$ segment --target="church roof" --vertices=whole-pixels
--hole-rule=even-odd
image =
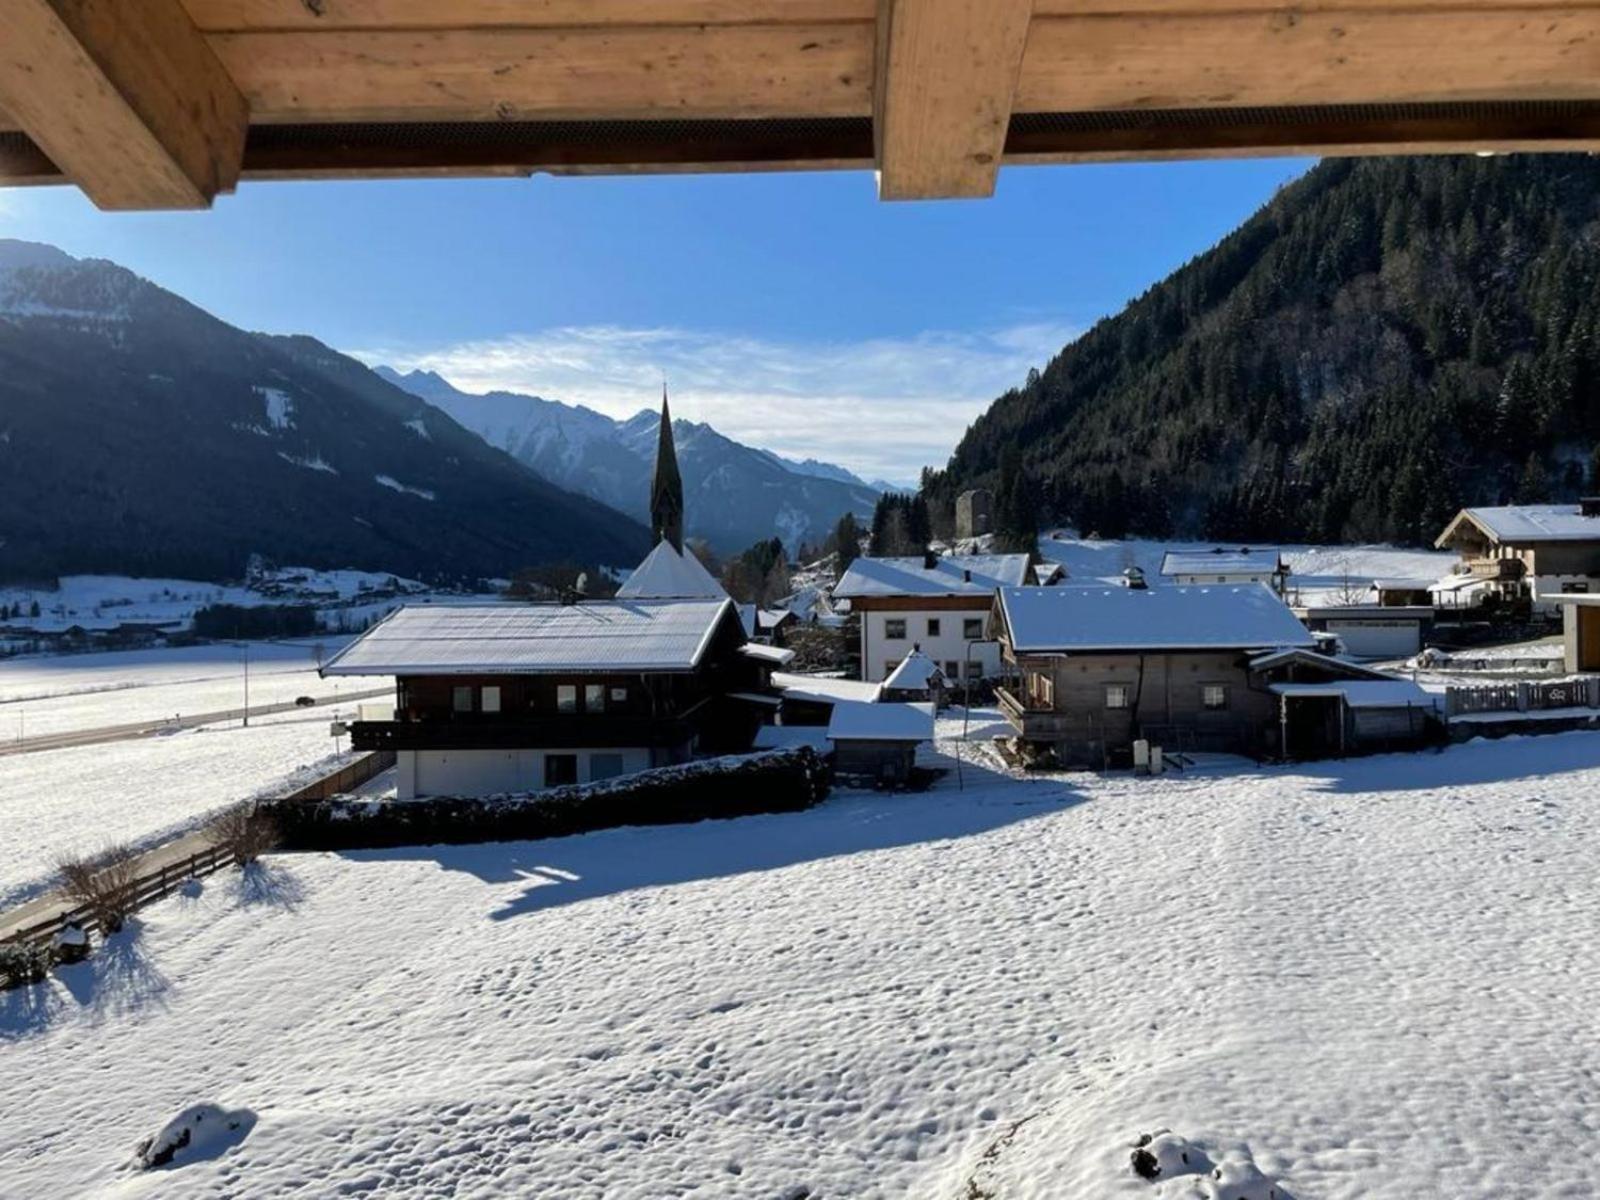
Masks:
[[[727,593],[692,552],[680,552],[664,539],[657,544],[618,590],[618,599],[727,599]]]

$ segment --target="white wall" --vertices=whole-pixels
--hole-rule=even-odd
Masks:
[[[1168,577],[1172,585],[1187,586],[1243,585],[1258,582],[1274,586],[1274,574],[1270,572],[1239,572],[1219,571],[1203,573],[1181,573]]]
[[[531,750],[400,751],[397,756],[397,797],[403,801],[431,795],[479,797],[509,792],[530,792],[544,789],[544,758],[550,754],[576,754],[579,783],[593,782],[592,755],[622,755],[624,774],[649,769],[653,763],[649,748],[559,749]]]
[[[868,682],[882,682],[889,672],[886,664],[891,661],[898,663],[917,645],[945,671],[947,662],[962,663],[967,657],[967,640],[963,632],[965,619],[977,619],[986,630],[988,610],[978,611],[947,610],[937,611],[866,611],[861,614],[862,678]],[[1000,673],[1000,653],[997,643],[985,642],[973,647],[972,659],[982,664],[984,675],[992,676]],[[904,639],[892,640],[887,637],[887,625],[891,621],[904,619],[907,634]],[[939,635],[928,634],[929,619],[939,621]],[[946,680],[951,688],[960,684],[960,677]]]
[[[1560,613],[1560,606],[1556,598],[1563,594],[1563,584],[1585,584],[1589,592],[1600,593],[1600,582],[1587,575],[1540,575],[1532,578],[1533,606],[1535,610],[1552,616]]]

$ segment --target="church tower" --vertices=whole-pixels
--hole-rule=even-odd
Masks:
[[[683,486],[677,462],[665,383],[657,452],[651,489],[650,506],[654,542],[667,541],[681,554],[683,550],[683,521],[684,505]]]

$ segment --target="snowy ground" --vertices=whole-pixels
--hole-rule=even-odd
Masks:
[[[0,741],[194,714],[240,709],[244,702],[244,653],[238,645],[211,644],[194,647],[64,655],[43,655],[0,659]],[[331,635],[325,638],[292,643],[252,642],[249,647],[249,697],[252,705],[285,704],[304,694],[320,699],[385,686],[386,678],[323,680],[317,676],[317,648],[328,658],[348,639]]]
[[[1455,746],[1441,753],[1277,769],[1234,768],[1152,781],[1076,774],[1023,780],[967,761],[959,792],[953,776],[918,797],[842,793],[814,812],[548,841],[279,858],[148,909],[130,934],[47,985],[0,995],[0,1195],[1133,1198],[1265,1196],[1267,1186],[1201,1187],[1196,1176],[1173,1178],[1183,1152],[1272,1180],[1279,1200],[1593,1196],[1600,1046],[1594,1037],[1600,734]],[[217,1104],[238,1124],[174,1170],[137,1175],[127,1168],[137,1145],[193,1104]],[[1129,1167],[1134,1140],[1166,1128],[1150,1145],[1170,1173],[1146,1182]]]
[[[294,779],[326,773],[339,765],[328,730],[333,708],[255,718],[247,729],[235,722],[174,732],[170,735],[75,748],[0,757],[0,908],[10,907],[47,889],[59,856],[126,842],[140,847],[158,844],[200,825],[214,811],[258,794],[287,791]]]

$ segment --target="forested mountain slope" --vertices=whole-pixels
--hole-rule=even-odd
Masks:
[[[967,431],[945,471],[928,473],[924,487],[937,515],[947,515],[956,493],[975,484],[1000,485],[1002,457],[1011,457],[999,506],[1042,521],[1072,521],[1085,531],[1254,539],[1427,541],[1461,504],[1567,498],[1593,486],[1600,429],[1600,160],[1582,156],[1329,160],[1286,188],[1239,229],[1068,346],[1021,388],[1004,394]]]

